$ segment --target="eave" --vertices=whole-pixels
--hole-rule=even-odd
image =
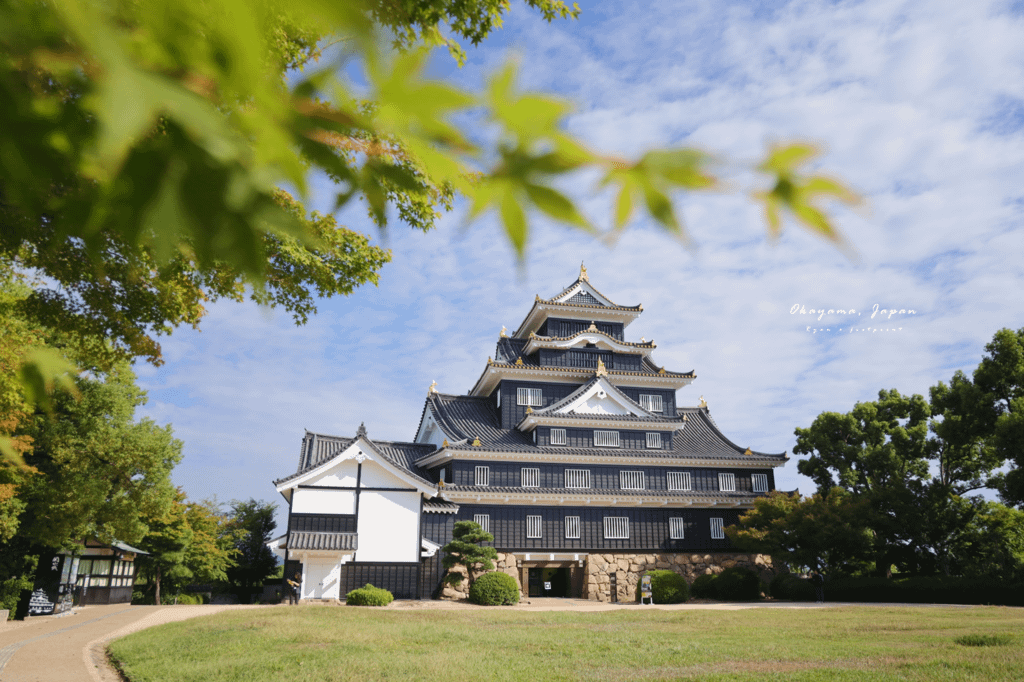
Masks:
[[[638,420],[616,419],[614,415],[610,415],[606,418],[595,418],[591,416],[582,417],[572,414],[560,414],[556,415],[542,414],[527,414],[519,423],[516,428],[527,433],[531,432],[538,426],[547,426],[585,428],[610,428],[634,431],[650,431],[671,432],[683,429],[686,424],[682,421],[644,421]]]
[[[591,305],[593,304],[564,303],[548,300],[543,300],[538,297],[526,317],[512,336],[519,338],[526,338],[528,334],[537,330],[548,317],[564,317],[570,319],[579,319],[594,322],[598,321],[605,322],[622,323],[624,327],[628,325],[642,314],[643,310],[642,306],[630,307]]]
[[[470,396],[488,396],[502,379],[533,380],[560,383],[583,383],[595,374],[595,369],[581,368],[540,367],[499,363],[492,360],[487,365],[477,382],[468,394]],[[656,374],[618,370],[607,370],[608,379],[618,385],[677,390],[690,384],[696,377],[694,373],[685,374],[666,372]]]
[[[567,337],[539,336],[532,332],[528,335],[529,340],[523,349],[523,355],[531,355],[541,348],[563,350],[587,344],[593,344],[598,347],[624,354],[641,355],[649,358],[652,352],[656,347],[653,341],[641,343],[624,342],[596,329],[589,329]]]
[[[565,453],[558,452],[558,446],[551,446],[547,449],[534,451],[511,451],[489,450],[485,446],[462,449],[444,448],[414,462],[419,467],[435,467],[454,460],[483,460],[550,463],[564,463],[602,465],[662,466],[740,469],[749,468],[777,468],[785,465],[789,458],[782,459],[759,457],[755,455],[745,456],[741,459],[712,458],[698,455],[681,455],[669,450],[664,451],[664,455],[649,454],[637,455],[636,451],[608,448],[608,455]]]
[[[567,492],[563,491],[545,492],[541,489],[528,492],[488,491],[482,489],[478,491],[461,491],[441,490],[441,497],[446,500],[461,504],[485,503],[503,505],[591,506],[607,506],[627,508],[645,507],[650,508],[752,508],[759,494],[739,497],[691,496],[684,493],[672,495],[660,495],[655,492],[635,494],[627,494],[623,491],[582,490],[578,492]]]

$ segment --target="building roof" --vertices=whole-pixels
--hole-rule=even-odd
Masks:
[[[672,436],[673,450],[588,448],[574,448],[562,446],[539,446],[534,444],[531,437],[515,428],[501,428],[497,408],[489,398],[430,393],[427,398],[426,406],[445,433],[457,439],[446,447],[450,451],[497,451],[523,453],[592,456],[613,461],[616,456],[628,455],[632,457],[659,458],[671,457],[686,458],[698,457],[719,462],[731,460],[740,462],[752,458],[786,461],[786,453],[772,454],[751,451],[747,456],[747,449],[737,445],[724,436],[711,419],[707,408],[680,408],[676,411],[680,419],[685,418],[685,426]],[[424,457],[434,452],[433,446],[425,446]],[[480,445],[472,444],[478,440]]]
[[[346,550],[355,551],[357,547],[357,533],[312,532],[304,531],[291,531],[288,535],[286,547],[290,550],[318,550],[335,551]]]
[[[298,471],[291,475],[274,481],[275,486],[299,477],[317,468],[336,457],[350,447],[357,439],[314,433],[307,431],[303,440]],[[407,471],[429,485],[434,486],[425,470],[419,468],[413,463],[436,449],[433,445],[402,442],[372,440],[365,438],[368,443],[380,454],[392,464]]]

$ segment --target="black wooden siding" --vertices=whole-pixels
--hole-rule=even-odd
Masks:
[[[517,388],[536,388],[542,390],[543,403],[542,407],[546,407],[563,399],[578,389],[583,384],[556,384],[540,382],[529,382],[505,380],[500,383],[501,401],[500,413],[501,417],[501,427],[508,429],[514,428],[524,417],[528,406],[517,404]],[[539,409],[537,405],[532,409]]]
[[[289,531],[321,532],[342,533],[340,532],[357,532],[357,515],[325,514],[307,514],[291,513],[289,521]]]
[[[591,321],[572,320],[560,318],[548,318],[541,326],[537,333],[540,336],[546,336],[567,337],[586,330],[590,327]],[[597,329],[620,341],[624,339],[624,323],[594,322]]]
[[[618,431],[620,440],[619,449],[652,450],[646,447],[646,435],[649,431],[637,430],[625,430],[601,428],[596,430],[609,431]],[[594,448],[594,428],[565,428],[566,434],[566,441],[563,446],[570,448]],[[550,446],[550,427],[537,427],[537,446]],[[671,450],[671,444],[672,432],[661,431],[662,450]],[[610,447],[601,449],[616,450]]]
[[[596,348],[574,348],[572,349],[539,349],[538,354],[539,364],[543,367],[560,367],[597,369],[599,359],[608,370],[634,371],[641,371],[641,356],[632,354],[624,354]]]
[[[499,551],[616,552],[660,552],[727,551],[734,549],[728,539],[716,540],[711,538],[710,518],[722,518],[724,526],[735,525],[741,512],[736,510],[594,507],[564,507],[477,505],[462,504],[455,521],[472,520],[475,514],[488,514],[490,531],[495,537],[493,544]],[[604,521],[605,517],[625,517],[629,519],[629,539],[604,539]],[[528,515],[541,515],[542,538],[529,540],[526,535],[526,519]],[[567,516],[580,516],[580,539],[565,539],[565,520]],[[673,517],[684,518],[685,538],[681,540],[670,540],[669,519]]]
[[[420,599],[420,562],[352,562],[341,565],[339,580],[340,595],[344,597],[351,590],[363,587],[368,584],[389,590],[396,599]]]
[[[663,402],[663,411],[661,415],[667,417],[676,417],[676,398],[675,391],[671,390],[662,390],[650,388],[627,387],[623,386],[615,386],[637,404],[640,404],[640,395],[661,395]]]
[[[526,468],[538,468],[540,472],[540,488],[565,488],[565,469],[585,469],[591,472],[591,490],[620,490],[620,471],[643,471],[645,475],[645,491],[668,491],[667,472],[688,471],[691,475],[691,482],[693,491],[719,491],[718,473],[734,473],[737,492],[752,492],[751,474],[756,473],[767,474],[769,491],[774,489],[774,478],[772,469],[756,470],[719,468],[711,469],[686,467],[644,466],[612,466],[577,464],[545,464],[460,460],[449,465],[451,470],[449,483],[456,485],[475,486],[475,466],[489,466],[489,487],[521,487],[521,469]]]

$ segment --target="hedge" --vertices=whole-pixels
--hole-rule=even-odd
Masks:
[[[758,574],[749,568],[737,567],[732,567],[724,570],[713,583],[714,589],[718,599],[726,601],[750,601],[759,599],[761,592],[761,583]]]
[[[346,601],[347,605],[360,606],[385,606],[391,603],[395,597],[386,589],[375,587],[368,583],[364,587],[353,590],[348,593],[346,597]]]
[[[966,604],[985,604],[1015,606],[1024,606],[1024,584],[981,579],[937,576],[900,578],[849,578],[827,579],[825,586],[825,597],[827,601]]]
[[[704,598],[713,599],[717,598],[717,592],[715,586],[715,582],[718,576],[714,574],[705,574],[700,576],[694,581],[690,587],[691,595],[695,598]]]
[[[488,572],[476,579],[469,591],[469,598],[471,602],[480,605],[513,605],[519,602],[519,590],[515,578],[503,572]]]
[[[663,604],[684,603],[689,599],[689,587],[684,577],[670,570],[653,570],[644,573],[651,576],[652,597],[655,604]],[[640,597],[640,590],[638,585],[637,594],[638,601]]]
[[[781,573],[773,578],[770,584],[770,594],[775,599],[799,601],[815,601],[815,595],[813,585],[808,581],[790,573]]]

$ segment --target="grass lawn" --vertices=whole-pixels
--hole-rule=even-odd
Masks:
[[[931,608],[844,607],[820,609],[787,609],[644,611],[639,607],[612,612],[530,612],[511,609],[479,610],[396,610],[338,606],[269,609],[227,612],[145,630],[112,643],[109,650],[132,682],[279,680],[441,680],[445,682],[501,680],[670,680],[681,679],[750,680],[1024,680],[1024,609],[999,607]]]

